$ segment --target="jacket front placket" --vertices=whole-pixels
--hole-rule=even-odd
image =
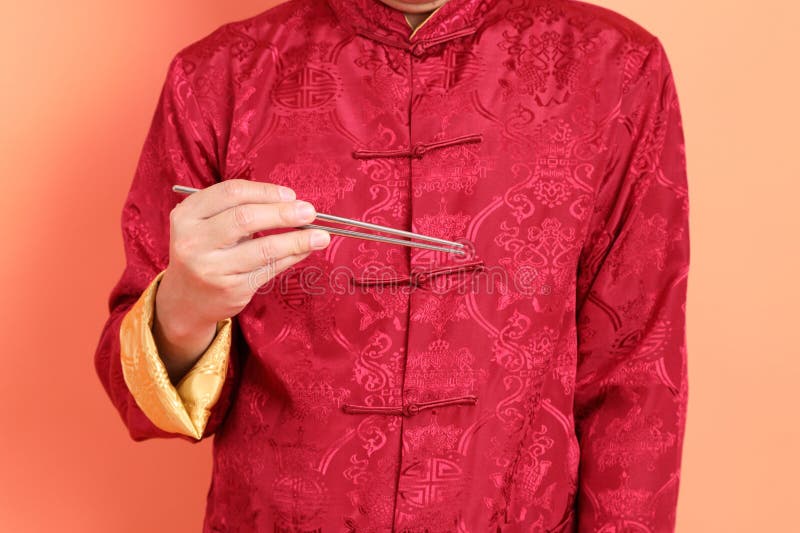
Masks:
[[[464,291],[473,273],[483,270],[484,262],[465,241],[469,254],[462,259],[447,253],[410,249],[408,274],[377,278],[363,277],[352,281],[360,287],[400,288],[409,291],[408,323],[401,391],[401,404],[389,406],[375,406],[343,403],[342,412],[356,416],[377,415],[400,417],[401,448],[394,499],[393,531],[430,522],[432,509],[443,526],[458,522],[456,501],[466,482],[463,450],[459,450],[459,437],[474,418],[479,398],[477,392],[480,371],[473,366],[474,357],[464,343],[452,338],[441,318],[456,300],[466,298]],[[443,157],[448,169],[469,169],[485,135],[474,121],[445,124],[444,115],[430,112],[428,92],[434,90],[438,98],[443,98],[461,73],[453,71],[460,67],[457,56],[477,31],[475,27],[468,26],[435,37],[417,40],[412,36],[406,47],[411,90],[409,105],[409,147],[401,149],[355,149],[351,155],[356,159],[407,158],[410,166],[410,213],[413,230],[453,240],[464,240],[466,216],[448,212],[459,203],[464,183],[452,187],[447,183],[455,177],[442,170]],[[376,40],[386,40],[374,34]]]

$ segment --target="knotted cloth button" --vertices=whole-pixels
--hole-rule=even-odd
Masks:
[[[412,154],[417,158],[421,158],[425,153],[427,151],[427,147],[423,144],[418,144],[414,146],[412,150]]]
[[[417,404],[413,403],[408,403],[410,404],[406,404],[403,408],[403,414],[406,416],[411,416],[418,413],[419,411],[419,407]]]
[[[428,274],[422,273],[416,273],[412,275],[413,283],[415,286],[419,286],[420,284],[424,284],[429,278]]]
[[[416,57],[421,57],[425,52],[425,46],[423,43],[419,42],[414,44],[411,48],[411,53]]]

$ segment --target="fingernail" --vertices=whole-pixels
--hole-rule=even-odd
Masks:
[[[329,244],[330,240],[330,234],[325,231],[313,231],[310,236],[310,244],[313,249],[320,249],[325,248]]]
[[[314,207],[310,203],[303,201],[296,201],[295,208],[297,216],[303,220],[308,220],[312,219],[315,215],[315,211]]]
[[[290,201],[296,198],[295,194],[293,190],[287,187],[279,186],[278,189],[279,196],[282,201]]]

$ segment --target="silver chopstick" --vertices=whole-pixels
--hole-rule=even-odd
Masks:
[[[464,244],[388,227],[352,219],[317,212],[316,218],[335,223],[349,225],[396,235],[444,244],[450,247],[438,246],[395,238],[343,229],[332,228],[328,226],[313,224],[302,225],[298,229],[321,229],[333,234],[406,246],[447,252],[462,255],[466,252],[457,248],[464,248]],[[174,192],[185,194],[193,194],[201,189],[179,185],[172,186]]]
[[[465,246],[464,244],[402,230],[378,225],[370,223],[322,213],[317,213],[316,217],[321,220],[363,228],[415,239],[438,243],[453,247],[462,248]]]
[[[321,229],[333,234],[382,242],[406,246],[446,252],[462,255],[467,255],[463,250],[423,243],[407,240],[399,239],[344,229],[334,228],[328,226],[313,224],[307,224],[298,227],[298,229]]]

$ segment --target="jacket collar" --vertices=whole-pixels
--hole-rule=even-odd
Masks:
[[[409,48],[416,43],[427,43],[432,44],[477,31],[486,16],[498,0],[450,0],[432,12],[414,31],[402,12],[390,7],[378,0],[327,0],[341,24],[366,37],[402,48]]]

